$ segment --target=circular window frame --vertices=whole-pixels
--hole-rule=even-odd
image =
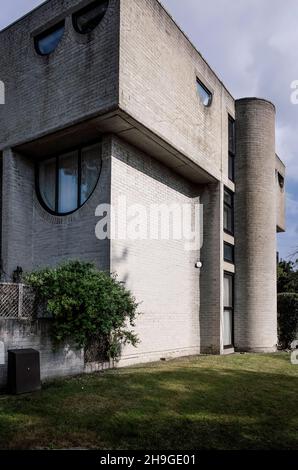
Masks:
[[[89,144],[69,149],[64,152],[60,154],[55,153],[54,155],[50,155],[35,163],[35,190],[38,202],[45,211],[49,214],[53,216],[61,218],[65,218],[77,212],[83,208],[87,203],[90,199],[94,193],[98,185],[101,176],[103,164],[102,151],[102,141],[97,141]],[[45,202],[40,190],[40,163],[47,160],[50,160],[51,158],[56,159],[56,165],[57,167],[57,162],[60,156],[62,156],[69,152],[76,151],[78,152],[78,161],[82,160],[81,159],[82,150],[97,144],[101,146],[101,153],[99,170],[97,179],[95,184],[87,199],[81,204],[77,206],[74,210],[66,212],[61,213],[61,212],[52,210]],[[78,168],[78,195],[81,187],[81,178],[80,165]],[[57,194],[56,192],[55,199],[55,204],[56,202]],[[56,185],[57,183],[57,175],[56,177]],[[58,173],[56,169],[56,175]]]
[[[107,1],[107,6],[105,12],[102,17],[94,27],[88,31],[85,32],[80,29],[78,25],[77,16],[78,18],[79,14],[84,12],[85,11],[92,10],[92,5],[96,6],[97,1],[96,0],[86,5],[82,8],[72,14],[72,24],[75,31],[77,33],[82,36],[85,36],[91,34],[102,22],[106,16],[108,10],[110,6],[110,0],[105,0],[103,1]]]

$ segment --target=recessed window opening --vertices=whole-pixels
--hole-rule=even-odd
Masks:
[[[73,25],[76,31],[81,34],[85,34],[89,33],[95,29],[99,25],[103,18],[108,8],[109,4],[109,0],[96,0],[86,6],[77,12],[73,13]]]
[[[204,84],[197,78],[197,90],[202,103],[205,107],[207,107],[211,105],[212,99],[212,94]]]
[[[224,349],[228,349],[233,347],[234,341],[234,276],[229,273],[224,273],[224,307],[223,330],[223,341]]]
[[[229,115],[228,124],[229,148],[229,152],[228,171],[228,176],[230,180],[234,182],[235,180],[235,158],[236,148],[235,127],[235,123],[234,119],[230,116]]]
[[[278,180],[280,188],[283,189],[285,184],[285,181],[283,176],[278,172]]]
[[[226,242],[224,242],[224,261],[234,264],[234,246]]]
[[[79,208],[86,202],[93,192],[97,184],[100,174],[102,162],[101,155],[101,144],[97,144],[86,147],[53,157],[39,163],[37,170],[37,191],[40,201],[45,208],[50,212],[57,215],[65,215],[73,212]]]
[[[43,55],[48,55],[52,53],[57,47],[63,36],[65,29],[65,21],[63,21],[54,26],[49,29],[38,35],[34,38],[35,48],[38,54]]]
[[[234,194],[226,188],[225,187],[224,194],[224,230],[231,235],[234,235]]]

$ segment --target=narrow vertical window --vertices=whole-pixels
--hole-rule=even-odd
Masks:
[[[230,116],[229,115],[228,121],[228,125],[229,147],[229,153],[228,172],[228,176],[230,180],[234,182],[235,180],[235,156],[236,150],[235,129],[235,123],[234,119]]]
[[[224,231],[230,234],[230,235],[234,235],[234,194],[226,188],[225,187],[224,194]]]
[[[211,105],[212,99],[212,94],[204,84],[197,78],[197,91],[199,95],[201,101],[204,106],[207,107]]]
[[[234,278],[233,274],[225,273],[224,276],[224,306],[223,329],[223,344],[225,349],[232,348],[234,343],[234,337],[233,339],[234,333]]]
[[[58,213],[68,213],[74,211],[78,206],[78,152],[72,152],[70,153],[59,157],[59,176],[58,183],[59,187],[58,204]]]
[[[56,158],[52,158],[52,159],[45,161],[40,164],[39,171],[39,181],[40,193],[44,202],[50,210],[55,211],[56,207],[55,208],[56,201],[55,203],[56,193]]]

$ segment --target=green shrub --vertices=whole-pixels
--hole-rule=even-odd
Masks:
[[[76,261],[69,261],[55,268],[48,268],[25,275],[25,282],[35,288],[39,300],[47,305],[47,309],[52,317],[52,338],[55,344],[70,340],[80,347],[88,348],[95,343],[105,343],[108,356],[114,359],[118,358],[121,352],[121,345],[128,343],[136,346],[138,339],[132,330],[137,314],[138,305],[130,292],[117,280],[115,275],[110,276],[96,269],[93,264]]]
[[[278,328],[279,346],[284,349],[290,348],[292,342],[296,339],[298,330],[298,293],[282,293],[278,295]]]

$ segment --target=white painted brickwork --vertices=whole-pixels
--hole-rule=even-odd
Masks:
[[[158,359],[165,356],[194,354],[199,352],[199,270],[195,269],[195,264],[198,258],[198,252],[184,251],[184,241],[158,241],[150,240],[124,241],[118,240],[111,243],[111,270],[118,273],[119,277],[134,294],[140,304],[142,314],[137,321],[137,329],[141,342],[137,350],[128,346],[123,353],[122,363],[137,362],[145,360]],[[125,194],[128,204],[142,204],[148,207],[150,204],[177,203],[181,204],[198,202],[198,190],[147,155],[143,154],[115,138],[112,148],[112,204],[117,204],[117,197]]]

